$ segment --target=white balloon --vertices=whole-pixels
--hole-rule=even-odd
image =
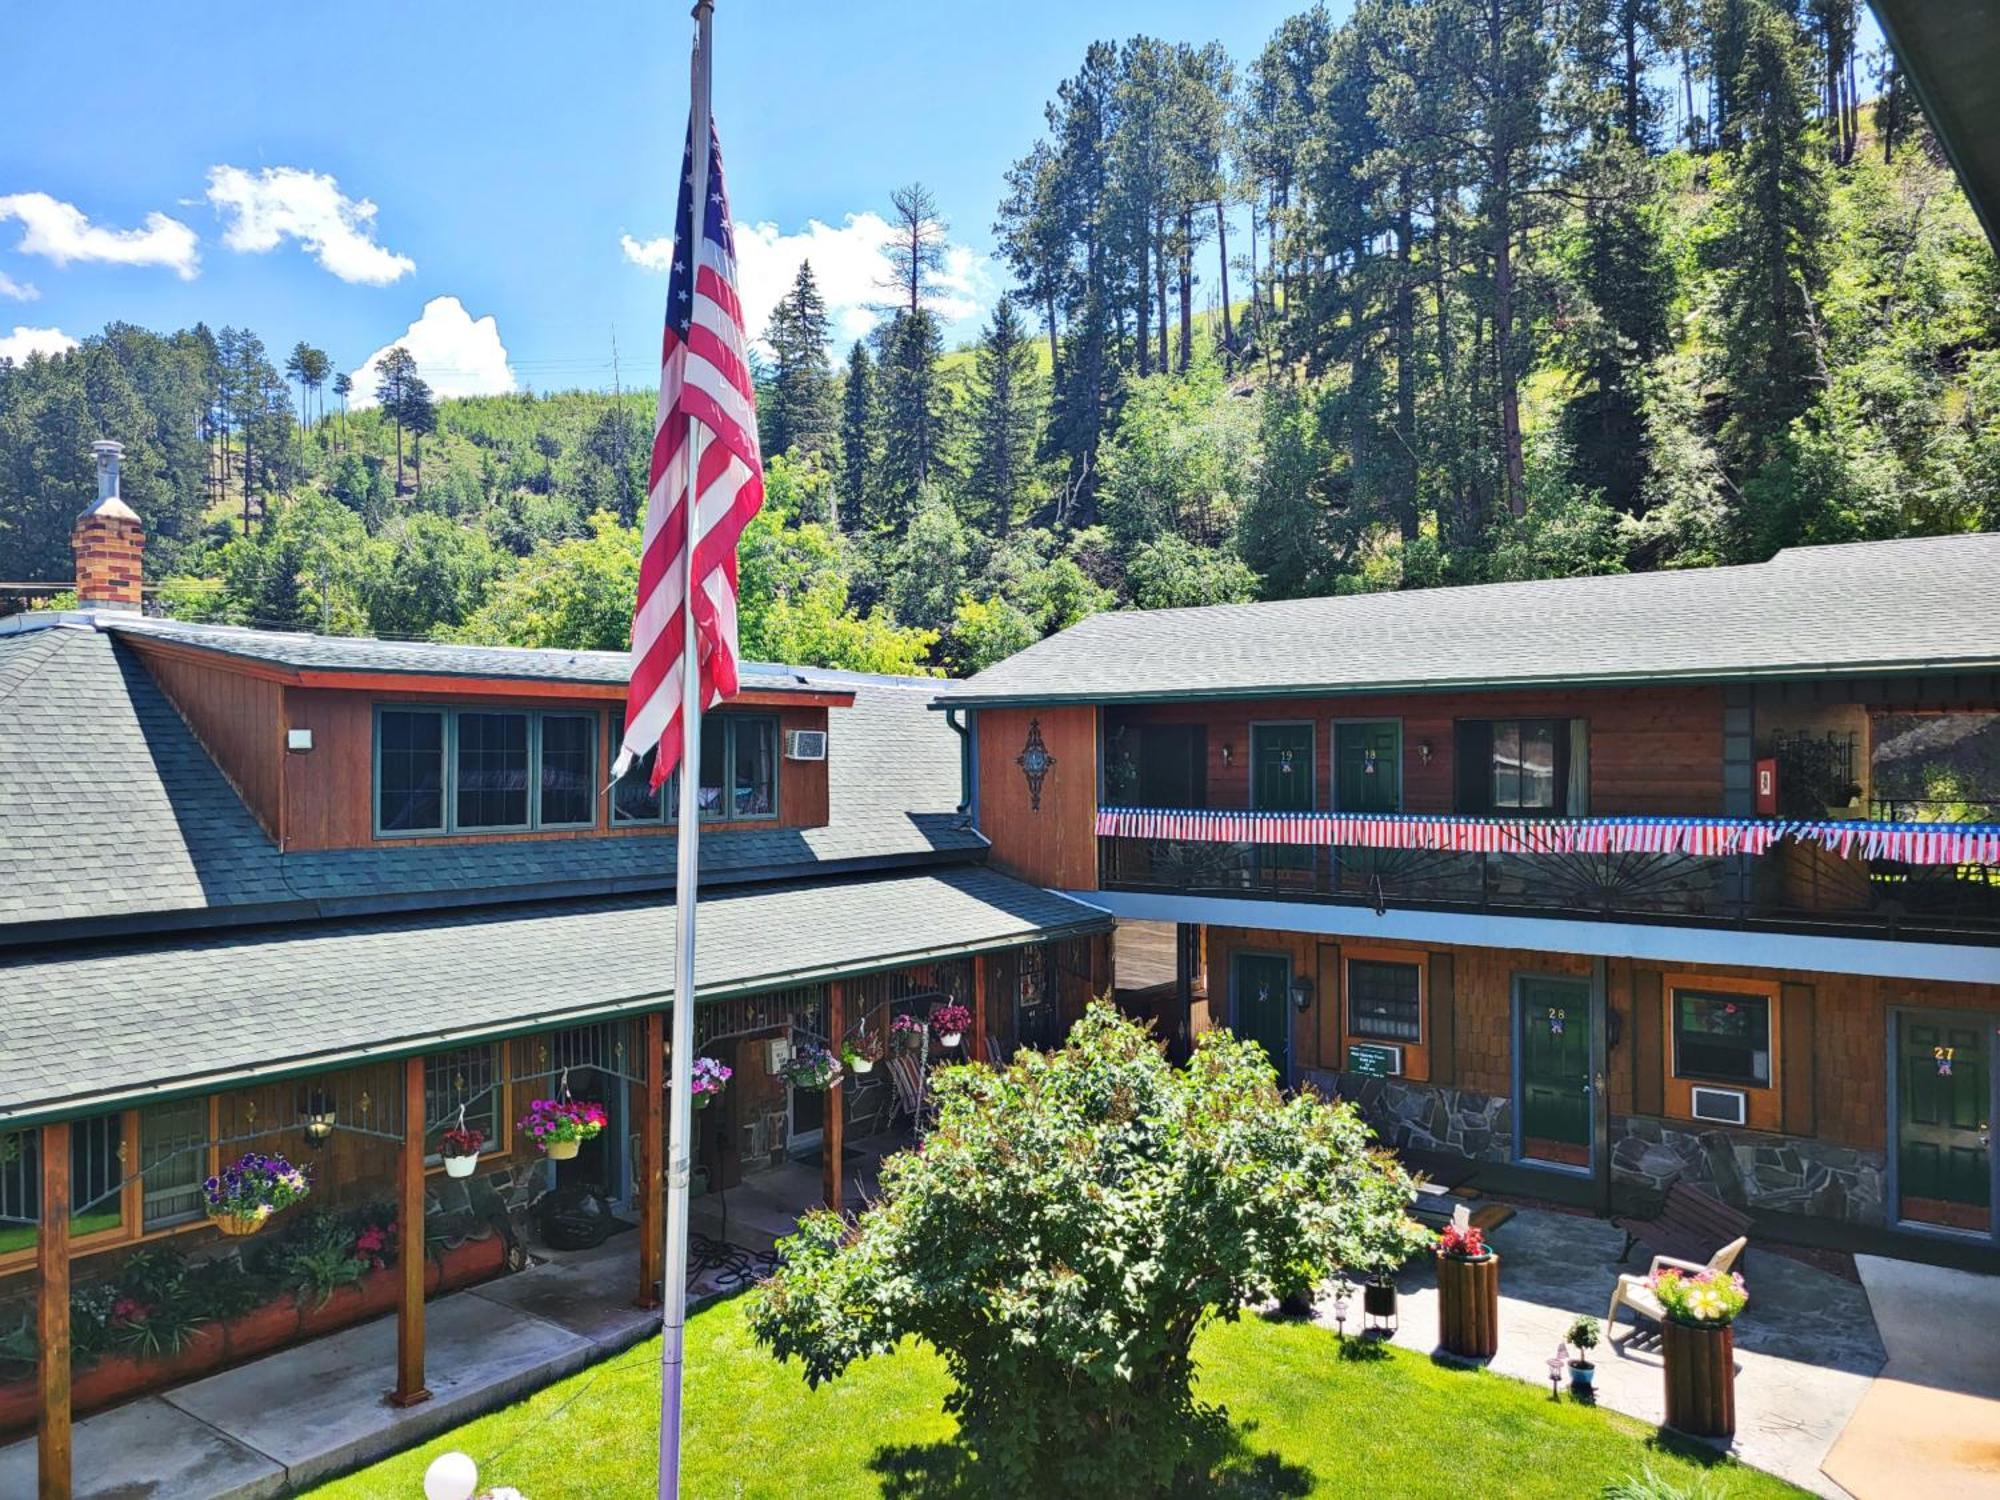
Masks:
[[[454,1451],[441,1455],[428,1466],[424,1479],[424,1494],[427,1500],[472,1500],[478,1485],[478,1471],[475,1462],[466,1454]]]

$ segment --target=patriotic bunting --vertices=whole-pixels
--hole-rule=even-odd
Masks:
[[[1685,817],[1632,817],[1517,819],[1411,814],[1360,814],[1167,809],[1105,807],[1098,812],[1097,835],[1182,841],[1352,847],[1518,855],[1645,853],[1718,857],[1735,854],[1762,855],[1783,838],[1814,842],[1835,853],[1921,865],[2000,864],[2000,824],[1883,823],[1854,820],[1799,821]]]

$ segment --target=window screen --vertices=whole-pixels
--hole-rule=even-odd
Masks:
[[[444,767],[445,717],[440,711],[385,709],[379,715],[377,822],[383,832],[442,831],[444,824]]]
[[[460,829],[517,828],[528,826],[529,722],[526,713],[466,712],[457,714],[456,797],[455,825]]]
[[[595,720],[586,715],[546,714],[540,718],[541,742],[539,826],[588,826],[594,822]]]
[[[1415,1043],[1421,1039],[1421,991],[1419,967],[1414,964],[1354,959],[1347,964],[1348,1032],[1352,1036]]]

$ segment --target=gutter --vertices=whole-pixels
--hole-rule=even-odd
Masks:
[[[958,719],[959,707],[953,704],[945,704],[943,708],[947,725],[959,739],[960,783],[960,797],[956,812],[961,817],[970,816],[973,803],[973,753],[969,727]]]

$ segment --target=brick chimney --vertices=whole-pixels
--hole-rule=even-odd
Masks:
[[[123,446],[116,441],[100,440],[93,444],[98,480],[98,498],[94,505],[77,518],[72,533],[78,607],[138,611],[141,605],[141,576],[145,534],[139,517],[120,497],[119,464]]]

